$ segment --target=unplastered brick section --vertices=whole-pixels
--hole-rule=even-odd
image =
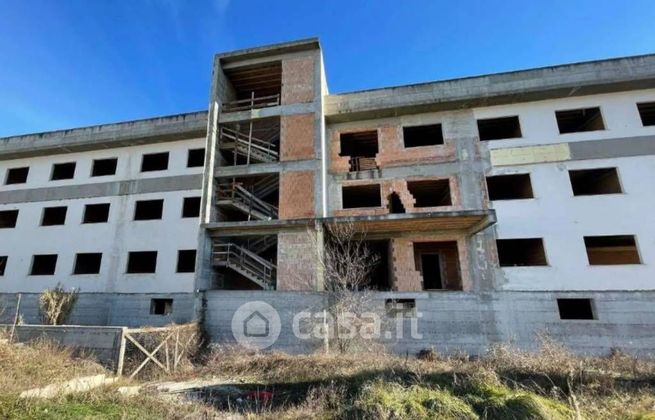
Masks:
[[[315,127],[315,118],[314,114],[300,114],[298,115],[290,115],[281,117],[281,160],[285,161],[311,159],[315,157],[314,143]]]
[[[298,58],[286,59],[282,61],[282,104],[303,103],[312,102],[314,98],[314,76],[315,60],[313,56],[307,56]]]
[[[299,291],[316,290],[316,271],[317,264],[316,233],[311,230],[296,232],[279,233],[278,237],[277,290],[292,290]]]
[[[315,177],[313,171],[300,171],[296,172],[288,172],[280,174],[280,190],[279,195],[280,199],[279,218],[282,219],[307,218],[315,217],[315,208],[314,193]]]
[[[403,131],[400,125],[379,127],[378,131],[379,147],[379,152],[376,158],[379,167],[388,167],[399,166],[421,162],[428,162],[435,163],[450,162],[456,160],[456,150],[455,146],[446,140],[444,145],[436,145],[405,148],[403,141]]]
[[[422,290],[422,277],[420,272],[416,270],[413,243],[409,239],[401,238],[396,238],[391,240],[390,244],[392,264],[391,276],[393,290],[398,291],[418,291]]]

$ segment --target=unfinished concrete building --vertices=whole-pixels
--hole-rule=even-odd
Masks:
[[[367,244],[381,257],[369,283],[381,308],[401,309],[407,318],[417,317],[422,339],[394,338],[387,344],[396,351],[415,351],[427,347],[480,353],[496,342],[512,342],[522,348],[533,348],[536,334],[545,332],[577,350],[599,353],[614,347],[645,353],[655,350],[653,299],[655,295],[655,224],[651,213],[652,190],[649,180],[655,176],[655,56],[632,57],[341,94],[328,93],[319,41],[311,39],[220,54],[214,60],[209,111],[147,120],[0,139],[0,270],[0,291],[10,315],[18,292],[23,292],[24,318],[35,321],[37,292],[58,282],[82,292],[72,320],[82,324],[137,325],[201,320],[212,341],[232,342],[231,317],[243,303],[255,300],[270,303],[280,314],[283,329],[274,347],[291,351],[310,351],[315,345],[292,335],[292,317],[300,310],[324,306],[323,277],[317,260],[327,223],[351,223],[366,233]]]

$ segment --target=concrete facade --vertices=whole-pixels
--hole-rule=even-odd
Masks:
[[[284,327],[275,348],[297,352],[310,350],[321,343],[301,341],[291,333],[289,323],[295,312],[325,307],[324,280],[318,260],[324,241],[326,224],[347,222],[359,227],[387,265],[370,281],[381,309],[389,299],[411,302],[423,339],[388,342],[395,351],[417,351],[425,347],[481,353],[492,344],[510,341],[523,348],[534,348],[535,334],[546,332],[580,352],[604,353],[615,347],[642,353],[655,352],[655,338],[649,332],[655,322],[655,312],[648,308],[654,292],[655,234],[650,181],[655,175],[655,129],[636,104],[655,104],[655,56],[632,57],[341,94],[329,94],[319,40],[310,39],[216,55],[208,111],[139,121],[0,139],[0,211],[19,210],[15,227],[0,228],[0,257],[7,256],[0,289],[6,308],[3,319],[13,314],[16,293],[23,293],[23,316],[31,323],[38,319],[37,293],[58,283],[82,291],[71,322],[89,325],[154,325],[200,319],[214,342],[231,342],[230,323],[235,310],[248,301],[267,301],[280,312]],[[146,273],[128,273],[128,254],[137,251],[157,251],[156,270]],[[103,253],[99,273],[73,274],[76,253]],[[136,201],[164,199],[163,214],[154,220],[134,220]],[[107,223],[81,224],[86,204],[110,203]],[[54,274],[31,275],[33,255],[58,254]],[[43,207],[67,206],[65,224],[41,227]],[[168,164],[165,170],[141,172],[142,156],[168,152]],[[117,158],[116,175],[90,177],[94,159]],[[77,162],[73,179],[51,181],[53,164]],[[201,197],[198,217],[181,217],[185,197]],[[178,251],[196,251],[195,267],[179,271]],[[30,167],[25,183],[6,183],[10,169]],[[188,167],[189,150],[205,149],[203,166]],[[153,299],[173,299],[172,308],[160,315]]]

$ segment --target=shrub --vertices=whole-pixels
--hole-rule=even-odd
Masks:
[[[73,289],[69,292],[65,291],[59,283],[55,288],[46,290],[42,292],[39,298],[39,310],[43,323],[49,325],[60,325],[64,324],[70,315],[78,297],[78,290]]]

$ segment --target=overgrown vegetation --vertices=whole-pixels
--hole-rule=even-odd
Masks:
[[[79,291],[75,289],[67,292],[59,283],[57,286],[51,289],[47,289],[42,292],[39,297],[39,310],[43,323],[47,325],[63,325],[71,314],[78,297]]]
[[[572,355],[556,343],[543,339],[540,352],[531,355],[505,346],[495,348],[484,357],[475,359],[464,356],[444,356],[434,351],[424,351],[421,358],[365,353],[299,355],[247,352],[240,348],[219,347],[211,349],[171,380],[199,379],[210,380],[215,385],[204,390],[195,388],[193,402],[182,396],[164,396],[149,388],[134,397],[123,396],[116,391],[119,386],[135,384],[125,382],[88,392],[50,400],[25,400],[18,398],[19,391],[80,376],[105,372],[102,368],[89,359],[43,341],[23,346],[0,344],[0,418],[231,418],[298,419],[304,418],[413,419],[655,419],[655,362],[616,352],[608,357],[579,358]]]

